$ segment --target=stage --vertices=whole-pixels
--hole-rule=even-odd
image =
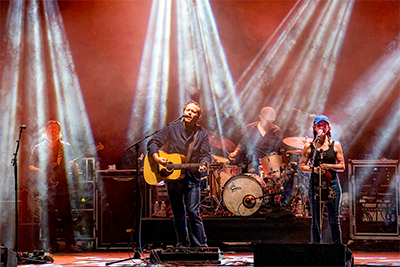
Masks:
[[[47,266],[105,266],[109,263],[133,257],[133,252],[91,252],[89,253],[81,253],[71,254],[59,253],[53,255],[54,262],[46,265]],[[354,266],[400,266],[400,252],[361,252],[353,251],[354,262]],[[253,266],[254,260],[253,253],[249,252],[245,253],[237,253],[233,251],[224,251],[222,261],[218,264],[204,263],[198,262],[194,263],[176,262],[166,262],[156,265],[159,266],[233,266]],[[147,262],[149,258],[149,252],[145,252],[142,259],[134,259],[112,264],[108,266],[155,266],[155,264]],[[32,267],[37,265],[28,265]]]

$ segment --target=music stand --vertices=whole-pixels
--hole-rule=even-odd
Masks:
[[[134,257],[124,259],[108,263],[106,263],[106,266],[116,263],[134,259],[140,259],[143,252],[141,245],[141,220],[142,210],[136,207],[137,203],[142,203],[139,196],[141,195],[140,188],[139,179],[140,175],[139,158],[139,152],[140,144],[147,139],[152,136],[156,134],[169,125],[181,120],[184,117],[182,116],[167,124],[150,134],[146,136],[140,140],[126,148],[125,151],[127,151],[134,147],[136,151],[136,164],[137,164],[135,177],[136,181],[135,191],[136,197],[136,201],[135,206],[136,214],[133,225],[133,230],[134,240],[135,246],[139,243],[139,247],[140,253],[136,247],[135,248],[135,253]],[[141,209],[143,205],[141,204]]]

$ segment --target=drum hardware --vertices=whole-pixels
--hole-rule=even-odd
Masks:
[[[202,201],[200,205],[200,207],[203,211],[202,210],[201,215],[204,215],[204,213],[213,213],[214,217],[218,212],[222,204],[220,200],[216,195],[212,193],[213,191],[213,185],[211,177],[214,175],[210,172],[207,177],[208,179],[206,180],[207,184],[206,187],[206,191],[208,195]],[[203,204],[206,203],[209,202],[211,203],[209,205]]]
[[[229,165],[229,160],[220,156],[212,155],[213,159],[217,162],[220,162],[224,163],[224,167],[221,169],[217,169],[212,172],[211,171],[207,177],[206,176],[208,185],[206,187],[208,192],[208,196],[201,202],[211,201],[210,205],[201,204],[201,208],[203,208],[204,212],[208,212],[213,213],[214,216],[221,212],[225,213],[225,211],[222,207],[222,203],[221,199],[222,189],[223,186],[229,178],[237,174],[239,174],[240,170],[239,166],[233,165]]]

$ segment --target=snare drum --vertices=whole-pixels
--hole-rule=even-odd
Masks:
[[[223,188],[222,197],[223,195],[223,202],[229,211],[236,215],[243,216],[249,216],[258,211],[263,202],[265,194],[265,188],[264,181],[258,176],[254,174],[241,174],[232,177],[228,180]]]

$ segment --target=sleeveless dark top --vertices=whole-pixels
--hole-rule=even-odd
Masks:
[[[331,164],[335,164],[337,163],[336,154],[334,150],[334,145],[335,141],[332,141],[330,146],[329,147],[326,151],[318,151],[317,149],[315,160],[315,165],[313,166],[317,167],[321,165],[322,163]],[[332,177],[331,183],[336,182],[337,180],[337,172],[333,170],[327,170],[331,173]],[[314,152],[315,148],[313,143],[311,143],[311,151],[310,155],[312,156]]]

